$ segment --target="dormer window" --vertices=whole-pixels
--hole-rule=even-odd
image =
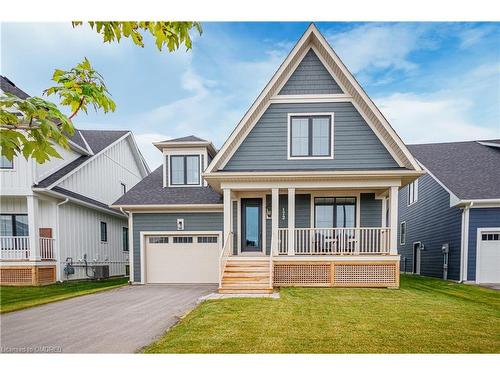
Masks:
[[[303,159],[307,158],[316,159],[324,159],[333,158],[333,114],[289,114],[289,126],[288,131],[289,137],[289,159]]]
[[[171,185],[200,185],[200,155],[170,155],[170,179]]]

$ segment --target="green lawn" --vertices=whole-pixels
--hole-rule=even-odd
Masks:
[[[105,290],[122,286],[128,282],[128,278],[113,278],[108,280],[96,281],[72,281],[63,283],[44,286],[33,287],[15,286],[0,286],[0,312],[3,313],[22,309],[48,303]]]
[[[500,353],[500,292],[473,286],[462,285],[430,278],[402,275],[400,290],[377,289],[281,288],[281,299],[245,299],[241,298],[206,301],[190,313],[177,325],[156,342],[144,349],[148,353],[385,353]]]

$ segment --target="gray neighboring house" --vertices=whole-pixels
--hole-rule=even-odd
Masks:
[[[129,213],[130,245],[133,252],[130,265],[133,283],[218,283],[220,293],[269,293],[277,286],[293,285],[335,287],[399,287],[399,256],[397,252],[397,214],[399,189],[423,174],[422,169],[387,121],[313,24],[311,24],[218,152],[210,141],[191,136],[154,143],[163,155],[163,164],[112,205]]]
[[[427,173],[401,190],[399,200],[399,252],[401,256],[401,271],[429,276],[480,283],[500,283],[500,139],[492,140],[411,145],[407,146]]]

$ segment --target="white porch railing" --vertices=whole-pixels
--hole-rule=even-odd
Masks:
[[[389,254],[390,250],[390,228],[294,228],[294,255],[358,255]],[[285,228],[278,230],[278,255],[288,255],[289,229]]]
[[[28,236],[0,236],[0,259],[4,260],[17,259],[30,259],[30,242]]]
[[[0,236],[0,260],[27,260],[31,258],[33,250],[30,245],[29,236]],[[55,259],[54,244],[55,239],[51,238],[40,237],[38,242],[39,244],[39,255],[41,260],[50,260]]]
[[[229,232],[231,233],[228,233],[224,242],[222,250],[219,257],[219,288],[223,287],[222,286],[222,282],[223,276],[227,262],[228,259],[232,253],[233,245],[233,232]]]
[[[42,260],[50,260],[55,259],[54,246],[54,239],[52,238],[40,237],[39,240],[39,244],[40,256]]]

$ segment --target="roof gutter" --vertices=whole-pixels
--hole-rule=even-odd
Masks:
[[[471,208],[473,204],[474,205],[479,208],[479,207],[490,206],[496,206],[500,207],[500,199],[460,199],[452,206],[459,207],[466,207]]]
[[[123,215],[117,212],[110,209],[106,209],[102,207],[84,201],[71,197],[69,197],[63,194],[55,192],[51,190],[43,188],[33,188],[32,190],[36,192],[42,193],[59,198],[64,199],[64,201],[59,203],[61,205],[66,203],[69,201],[74,202],[80,205],[99,210],[118,217],[123,217]]]

